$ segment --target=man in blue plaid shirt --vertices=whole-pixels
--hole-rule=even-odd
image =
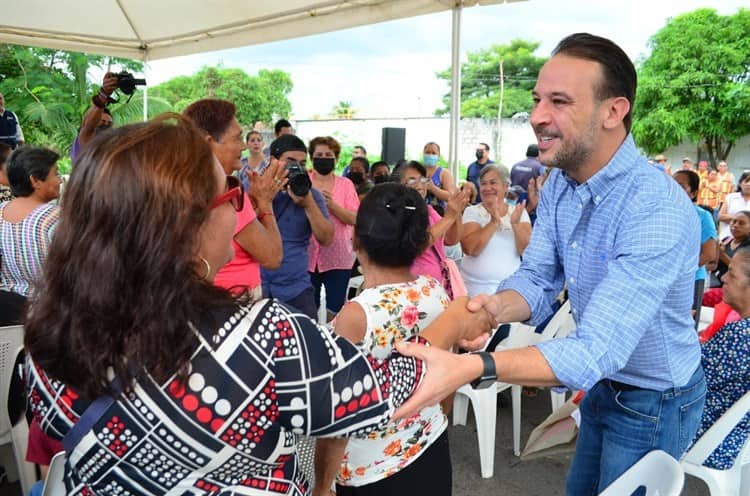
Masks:
[[[538,140],[540,162],[554,168],[544,186],[533,234],[518,272],[502,283],[496,295],[475,297],[468,305],[475,311],[482,307],[493,312],[499,322],[527,321],[536,326],[551,315],[553,298],[566,286],[577,328],[569,337],[546,342],[534,347],[492,353],[498,380],[527,385],[561,385],[587,391],[581,406],[582,419],[576,452],[568,474],[567,493],[574,496],[598,494],[646,453],[659,448],[679,459],[691,441],[699,424],[705,396],[705,383],[700,362],[700,349],[691,314],[694,275],[698,261],[700,230],[697,215],[678,184],[639,156],[630,132],[637,74],[626,54],[611,41],[587,34],[574,34],[562,40],[540,72],[533,94],[534,106],[530,120]]]

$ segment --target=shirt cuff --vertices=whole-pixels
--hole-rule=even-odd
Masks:
[[[551,315],[551,309],[546,303],[545,293],[543,289],[529,281],[526,277],[520,276],[518,272],[501,283],[498,287],[497,291],[508,290],[512,290],[518,293],[527,303],[531,311],[531,315],[529,319],[522,323],[535,327],[543,323]]]

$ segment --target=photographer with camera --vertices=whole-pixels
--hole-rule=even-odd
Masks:
[[[142,86],[146,84],[145,79],[135,79],[132,74],[125,71],[118,73],[107,72],[104,77],[100,89],[91,99],[91,105],[84,115],[82,125],[70,151],[70,157],[73,162],[97,133],[110,129],[113,125],[112,115],[107,108],[108,104],[117,102],[111,96],[114,91],[119,88],[121,92],[132,97],[136,86]]]
[[[286,188],[274,197],[273,204],[283,244],[283,257],[280,267],[275,270],[262,269],[263,296],[275,298],[296,308],[311,318],[316,319],[317,309],[314,297],[314,292],[308,270],[308,251],[311,235],[322,245],[329,245],[333,238],[333,225],[329,219],[324,196],[316,189],[312,188],[311,181],[305,168],[307,148],[300,138],[291,134],[283,134],[271,143],[270,148],[271,159],[270,168],[279,162],[288,171]]]

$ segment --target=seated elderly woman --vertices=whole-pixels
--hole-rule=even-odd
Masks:
[[[242,209],[242,189],[231,184],[199,130],[187,118],[174,114],[151,122],[121,127],[96,138],[78,160],[62,203],[62,223],[50,247],[44,279],[26,324],[25,346],[29,354],[25,369],[31,410],[45,433],[64,442],[67,454],[64,477],[67,494],[307,494],[309,486],[295,456],[296,434],[331,435],[366,433],[386,424],[398,406],[414,392],[428,366],[431,374],[451,371],[440,361],[425,362],[395,354],[382,360],[364,356],[355,346],[273,300],[252,301],[211,284],[218,268],[231,259],[236,212]],[[489,315],[469,315],[465,299],[452,305],[416,338],[446,348],[461,337],[471,337],[490,326]]]
[[[61,181],[55,165],[60,156],[51,150],[29,146],[20,148],[11,155],[7,163],[6,170],[12,193],[16,198],[8,202],[0,203],[0,309],[1,319],[4,324],[19,321],[24,300],[31,295],[42,274],[42,266],[47,255],[49,245],[59,221],[59,208],[50,202],[58,197]]]
[[[506,168],[494,165],[486,165],[480,173],[480,185],[481,203],[467,207],[463,215],[463,234],[461,243],[464,255],[460,268],[469,296],[474,296],[482,293],[493,294],[500,283],[514,272],[520,266],[522,254],[529,242],[531,234],[531,223],[523,202],[512,205],[504,200],[509,186],[509,176]]]
[[[415,190],[399,184],[391,183],[376,186],[363,201],[357,217],[354,234],[354,246],[364,274],[364,290],[344,306],[334,322],[334,332],[351,340],[364,351],[377,357],[389,356],[398,342],[412,337],[437,318],[450,302],[448,294],[435,278],[423,275],[415,276],[410,271],[411,265],[429,243],[427,205]],[[451,467],[447,431],[447,418],[438,404],[424,408],[415,416],[364,436],[354,436],[349,439],[336,440],[320,439],[316,447],[316,496],[327,495],[334,478],[338,481],[336,495],[378,494],[384,496],[400,494],[451,494]]]
[[[702,346],[702,365],[705,371],[707,390],[705,405],[700,427],[696,435],[696,440],[717,421],[721,416],[727,410],[750,389],[750,248],[746,247],[736,251],[729,265],[729,269],[723,277],[723,300],[741,315],[741,320],[727,324]],[[731,468],[750,431],[750,415],[746,415],[744,419],[734,428],[722,443],[704,462],[706,466],[722,470]]]

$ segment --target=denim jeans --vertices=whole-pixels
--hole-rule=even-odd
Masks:
[[[605,379],[597,383],[585,396],[580,406],[581,424],[576,449],[567,478],[566,491],[569,496],[597,495],[650,450],[660,449],[679,459],[688,447],[699,427],[706,393],[706,387],[702,365],[697,370],[685,386],[659,391],[628,387]]]

